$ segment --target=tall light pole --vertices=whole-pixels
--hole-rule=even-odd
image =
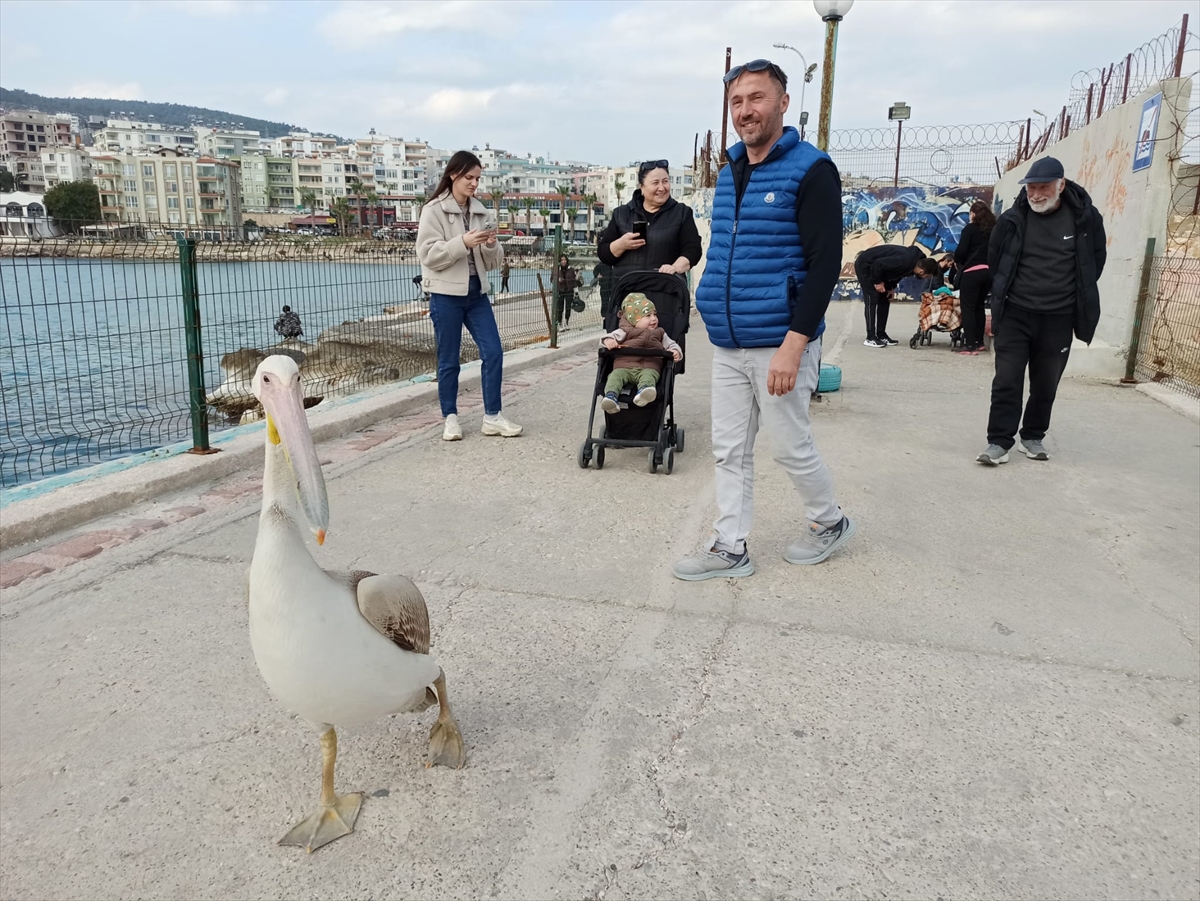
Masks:
[[[827,151],[830,129],[837,35],[838,24],[853,6],[854,0],[813,0],[814,9],[826,24],[826,29],[820,115],[817,147]]]
[[[805,85],[810,82],[817,67],[816,64],[809,65],[806,59],[799,50],[784,43],[777,43],[772,46],[779,49],[785,49],[790,50],[795,53],[800,57],[805,68],[803,76],[801,93],[800,110],[800,132],[801,140],[804,140],[804,132],[807,119],[804,108],[804,101]]]
[[[893,187],[898,190],[898,176],[899,172],[903,121],[911,117],[911,108],[903,102],[898,102],[889,108],[888,118],[897,122],[898,129]]]

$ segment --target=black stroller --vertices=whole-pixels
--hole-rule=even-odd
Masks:
[[[675,377],[684,374],[686,359],[686,339],[690,318],[690,292],[682,276],[654,271],[636,271],[619,276],[604,316],[604,329],[609,332],[618,327],[622,303],[628,294],[638,292],[646,294],[655,305],[661,326],[685,351],[685,359],[676,363],[669,352],[660,351],[664,360],[655,400],[641,408],[632,404],[633,387],[627,387],[618,396],[619,412],[604,414],[605,421],[599,437],[593,437],[596,408],[616,358],[622,355],[646,356],[654,352],[643,349],[599,348],[597,371],[589,414],[588,435],[578,451],[578,466],[586,469],[594,458],[597,470],[604,467],[606,448],[648,448],[647,467],[650,473],[656,472],[661,465],[668,475],[673,471],[675,454],[684,452],[684,429],[675,425],[673,403]]]

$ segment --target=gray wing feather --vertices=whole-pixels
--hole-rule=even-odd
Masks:
[[[428,655],[431,644],[428,612],[422,593],[409,579],[398,575],[379,575],[358,571],[350,574],[348,581],[355,594],[360,612],[374,628],[402,649]]]

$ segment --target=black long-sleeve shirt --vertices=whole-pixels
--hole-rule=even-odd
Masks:
[[[843,242],[841,185],[838,171],[833,161],[821,160],[812,166],[798,187],[796,205],[796,220],[805,259],[806,275],[797,298],[790,330],[813,338],[825,315],[841,271]],[[743,156],[732,162],[737,202],[739,206],[755,166]]]
[[[958,244],[954,253],[954,258],[960,271],[965,271],[978,265],[986,265],[988,261],[987,257],[990,233],[984,233],[982,229],[973,222],[968,222],[961,231]]]

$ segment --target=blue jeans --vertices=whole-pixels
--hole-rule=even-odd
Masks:
[[[430,293],[430,317],[434,325],[437,353],[438,393],[442,416],[457,414],[457,399],[459,379],[462,330],[464,325],[479,348],[485,415],[500,414],[503,364],[503,350],[497,326],[488,296],[482,293],[479,277],[471,276],[467,296]]]

